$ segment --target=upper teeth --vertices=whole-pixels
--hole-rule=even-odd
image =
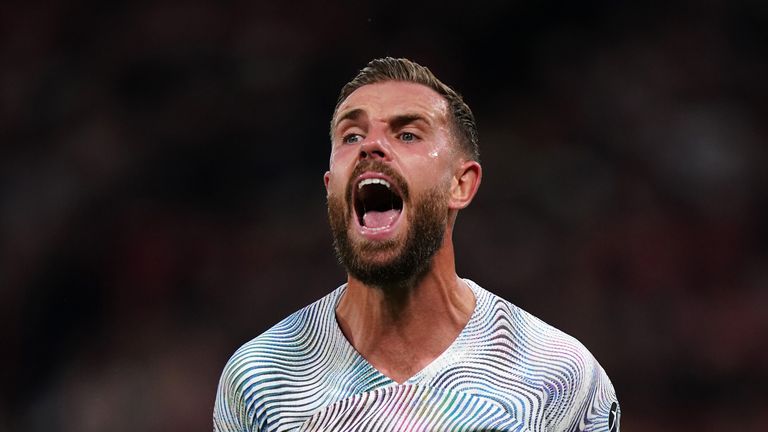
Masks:
[[[383,179],[377,178],[369,178],[361,181],[358,185],[358,189],[360,189],[364,186],[372,184],[380,184],[388,188],[388,189],[391,188],[390,183]]]

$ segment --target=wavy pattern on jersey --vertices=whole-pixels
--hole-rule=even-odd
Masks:
[[[225,367],[218,391],[214,416],[214,429],[221,432],[246,431],[331,430],[335,431],[476,430],[532,431],[608,431],[611,406],[616,400],[612,385],[593,357],[578,341],[467,280],[477,299],[476,308],[466,327],[450,347],[431,364],[401,385],[381,374],[356,352],[340,331],[335,318],[335,307],[344,291],[345,285],[287,318],[237,351]]]
[[[296,313],[238,350],[229,362],[222,379],[222,387],[228,387],[217,398],[217,405],[228,406],[234,402],[237,408],[217,417],[216,428],[223,431],[236,430],[288,430],[297,428],[310,415],[322,407],[349,394],[367,390],[388,382],[387,378],[373,372],[354,351],[348,349],[348,343],[329,330],[336,327],[335,315],[326,312],[335,308],[334,298],[327,297]]]
[[[300,431],[307,432],[333,431],[338,432],[388,431],[505,431],[526,432],[524,425],[508,413],[505,408],[493,401],[471,394],[423,386],[402,385],[386,387],[354,396],[335,403],[322,409],[305,422]]]

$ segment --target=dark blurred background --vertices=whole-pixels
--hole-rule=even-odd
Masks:
[[[480,128],[484,181],[475,203],[460,215],[456,236],[459,272],[582,340],[611,376],[623,407],[623,431],[768,431],[768,323],[765,310],[768,305],[768,128],[768,6],[765,1],[575,2],[571,1],[375,2],[215,2],[162,0],[122,2],[4,2],[0,12],[0,431],[209,431],[217,378],[228,357],[241,344],[343,282],[344,274],[333,258],[322,181],[329,154],[327,127],[338,91],[371,57],[406,56],[430,67],[441,79],[459,89],[475,112]]]

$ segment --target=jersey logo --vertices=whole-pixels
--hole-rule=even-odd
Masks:
[[[617,402],[613,402],[610,409],[609,416],[608,420],[609,432],[618,432],[619,419],[618,416],[618,407]]]

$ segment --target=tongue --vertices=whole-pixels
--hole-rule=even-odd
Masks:
[[[370,228],[383,228],[391,225],[396,218],[400,212],[394,209],[383,211],[368,211],[364,214],[363,218],[365,227]]]

